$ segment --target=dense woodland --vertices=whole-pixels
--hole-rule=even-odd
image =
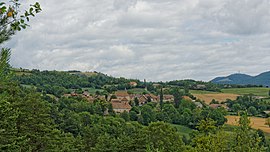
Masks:
[[[62,98],[57,101],[34,90],[21,87],[17,84],[12,82],[1,82],[0,98],[1,106],[1,133],[0,147],[2,151],[128,151],[225,151],[229,150],[234,151],[264,151],[267,143],[264,139],[263,133],[258,134],[258,131],[252,130],[249,126],[248,120],[245,114],[242,118],[240,127],[230,131],[224,131],[223,126],[225,119],[222,110],[204,109],[198,109],[188,101],[182,100],[178,109],[172,104],[166,104],[160,109],[155,105],[151,103],[145,105],[141,107],[134,107],[130,113],[115,114],[108,103],[104,101],[98,101],[91,103],[79,98]],[[170,123],[186,125],[194,129],[193,133],[188,137],[182,136]],[[105,109],[109,109],[109,115],[104,115]]]
[[[212,109],[208,107],[199,108],[191,102],[177,97],[174,103],[163,103],[162,100],[158,103],[154,103],[150,102],[142,106],[133,106],[131,111],[117,114],[113,111],[112,106],[109,102],[101,100],[97,100],[92,103],[80,97],[63,97],[62,94],[70,89],[79,89],[82,87],[89,87],[105,89],[108,93],[114,90],[129,88],[127,85],[130,80],[122,78],[115,78],[100,74],[89,77],[68,72],[46,71],[32,70],[29,76],[26,72],[18,75],[9,65],[10,50],[6,48],[1,49],[0,64],[0,151],[15,152],[37,152],[66,151],[74,152],[78,151],[103,152],[127,151],[166,152],[180,152],[185,151],[189,152],[214,151],[253,152],[269,151],[269,144],[262,131],[251,129],[247,113],[243,113],[238,127],[229,129],[224,126],[226,112],[223,108],[216,109]],[[0,23],[0,44],[6,41],[17,31],[26,28],[29,17],[41,11],[40,7],[38,3],[34,4],[25,14],[19,14],[15,11],[19,6],[19,1],[13,0],[11,7],[1,2]],[[189,84],[184,84],[184,89],[181,81],[177,81],[161,85],[161,88],[171,85],[179,86],[170,88],[166,91],[176,96],[180,94],[188,94]],[[138,82],[138,87],[147,88],[154,93],[161,95],[162,91],[155,90],[152,83],[148,83],[131,80]],[[194,131],[187,136],[180,133],[175,126],[185,125]],[[54,98],[48,94],[53,94],[58,98]],[[25,87],[25,85],[31,85],[34,87]],[[110,90],[106,90],[108,88],[114,88]]]

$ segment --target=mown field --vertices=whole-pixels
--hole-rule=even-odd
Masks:
[[[231,93],[235,94],[244,95],[252,94],[257,96],[268,97],[268,93],[270,89],[269,88],[257,87],[255,88],[238,88],[224,89],[220,90],[224,93]]]
[[[238,94],[226,93],[212,93],[210,94],[193,94],[196,98],[201,100],[205,102],[206,104],[210,104],[213,99],[215,99],[217,101],[222,102],[227,100],[228,99],[234,100],[239,96]]]
[[[251,122],[251,127],[255,129],[260,129],[264,131],[265,133],[270,134],[270,128],[269,126],[265,124],[266,119],[264,118],[253,117],[249,117]],[[238,122],[240,117],[238,116],[226,116],[226,117],[228,120],[226,124],[236,126],[238,125]]]
[[[220,92],[214,92],[201,90],[190,90],[190,93],[193,94],[217,94]]]

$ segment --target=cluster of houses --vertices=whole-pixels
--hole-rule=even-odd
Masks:
[[[111,103],[114,111],[117,113],[121,113],[125,111],[129,112],[132,108],[131,105],[135,105],[135,98],[137,101],[139,106],[141,106],[149,102],[159,103],[160,101],[160,96],[157,96],[153,94],[130,94],[129,95],[127,91],[116,91],[115,93],[108,96],[102,95],[91,95],[89,92],[85,91],[81,94],[78,94],[74,92],[69,94],[65,94],[64,97],[80,97],[84,98],[90,102],[94,102],[96,100],[100,100],[107,101]],[[198,108],[202,108],[203,106],[200,102],[196,102],[196,101],[187,96],[183,96],[182,98],[186,100],[188,100],[194,103]],[[163,95],[163,102],[174,102],[174,96],[172,95]],[[209,107],[216,109],[222,107],[228,110],[227,106],[223,104],[210,104]]]
[[[125,111],[129,112],[132,109],[131,104],[134,104],[135,99],[136,97],[139,105],[140,106],[141,106],[149,102],[156,102],[156,103],[160,102],[160,96],[157,96],[153,94],[128,94],[128,92],[126,91],[117,91],[113,94],[108,96],[102,95],[91,95],[89,92],[85,91],[81,94],[78,94],[74,92],[69,94],[65,94],[64,97],[80,97],[84,98],[90,102],[93,102],[98,99],[98,100],[102,100],[107,101],[111,103],[114,111],[118,113],[121,113]],[[163,101],[166,102],[174,102],[174,96],[172,95],[163,95]]]
[[[128,94],[127,91],[116,91],[114,95],[115,98],[110,100],[110,101],[115,112],[121,113],[122,112],[127,111],[129,112],[131,108],[130,103],[132,104],[136,104],[134,102],[136,98],[138,98],[137,99],[139,106],[141,106],[149,102],[160,102],[160,96],[157,96],[153,94]],[[164,95],[163,97],[163,101],[166,102],[173,102],[174,100],[174,96],[172,95]]]

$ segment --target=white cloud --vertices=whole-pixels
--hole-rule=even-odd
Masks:
[[[239,71],[255,74],[268,70],[270,51],[270,46],[268,41],[270,37],[270,27],[269,0],[240,0],[236,1],[230,0],[118,0],[109,1],[105,0],[66,0],[65,2],[49,0],[40,1],[44,11],[32,19],[30,28],[17,34],[7,45],[12,48],[12,65],[16,67],[65,70],[74,69],[88,71],[99,71],[115,76],[122,76],[155,81],[190,78],[201,80],[209,80],[216,76],[230,74]]]

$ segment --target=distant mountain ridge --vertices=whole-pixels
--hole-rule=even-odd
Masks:
[[[270,86],[270,71],[259,74],[260,75],[255,76],[251,76],[246,74],[234,74],[224,77],[218,77],[210,81],[213,83],[220,84],[230,84],[247,85],[257,85]]]

